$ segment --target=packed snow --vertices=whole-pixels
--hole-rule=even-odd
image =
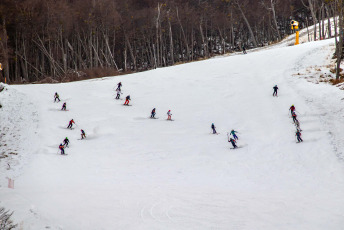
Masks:
[[[0,93],[2,105],[0,123],[2,131],[6,126],[13,135],[1,140],[1,151],[8,151],[12,148],[18,154],[1,159],[0,196],[0,205],[14,211],[14,219],[19,225],[19,229],[179,229],[305,230],[344,229],[344,198],[343,126],[344,96],[343,91],[328,84],[312,84],[296,74],[312,65],[321,65],[328,59],[334,39],[287,47],[276,47],[246,54],[213,59],[123,76],[59,84],[5,86],[7,90]],[[288,110],[293,103],[301,123],[303,143],[295,143],[295,128]],[[238,149],[232,149],[227,140],[227,132],[233,129],[239,132]],[[121,98],[131,95],[130,106],[123,106],[124,100],[115,100],[116,84],[121,81],[123,85]],[[66,150],[67,155],[61,155],[57,147],[67,136],[70,140],[70,146]],[[74,130],[65,129],[72,118],[77,123]],[[272,97],[272,87],[277,84],[279,88],[278,97]],[[59,92],[61,103],[53,103],[54,92]],[[157,109],[157,119],[148,119],[153,108]],[[86,130],[87,139],[80,140],[80,129]],[[14,189],[8,188],[7,178],[14,179]],[[166,121],[167,110],[171,110],[173,121]],[[211,134],[211,123],[217,127],[218,135]],[[67,103],[67,111],[60,111],[63,102]],[[9,158],[15,163],[8,167]]]

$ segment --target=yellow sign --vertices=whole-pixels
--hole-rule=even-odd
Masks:
[[[290,24],[291,24],[291,29],[296,31],[296,37],[295,44],[293,45],[298,45],[299,43],[299,22],[298,22],[294,20],[292,20]]]
[[[2,64],[0,62],[0,71],[2,71]]]

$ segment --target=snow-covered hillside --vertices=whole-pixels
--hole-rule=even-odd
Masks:
[[[1,112],[1,118],[14,119],[20,127],[25,138],[11,144],[22,149],[21,154],[24,164],[7,170],[4,165],[1,169],[0,205],[15,211],[14,218],[22,229],[205,229],[283,230],[287,229],[318,230],[322,229],[341,230],[344,225],[344,212],[343,111],[344,107],[343,90],[324,84],[312,84],[293,75],[310,65],[323,64],[331,51],[329,47],[333,39],[290,47],[281,47],[252,53],[208,60],[119,77],[90,80],[65,84],[7,86],[8,90],[0,93],[0,99],[5,102]],[[296,107],[301,125],[304,142],[297,144],[295,140],[295,128],[287,110],[293,103]],[[123,97],[130,94],[132,107],[123,106],[124,101],[115,101],[114,90],[120,80],[123,84]],[[225,134],[232,129],[239,131],[239,149],[232,150]],[[65,156],[58,154],[58,146],[66,136],[71,142]],[[60,111],[62,103],[53,103],[53,94],[59,92],[62,102],[67,102],[67,112]],[[15,189],[8,189],[6,176],[15,179]],[[65,129],[71,118],[78,124],[74,130]],[[272,97],[272,88],[276,83],[279,87],[279,97]],[[220,135],[211,135],[210,124],[214,122]],[[155,106],[159,119],[149,119],[150,112]],[[80,128],[86,130],[87,140],[80,140]],[[171,109],[173,122],[166,121],[166,112]],[[16,126],[1,119],[1,125]]]

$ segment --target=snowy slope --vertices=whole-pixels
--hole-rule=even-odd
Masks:
[[[15,169],[15,189],[7,189],[5,182],[1,177],[0,204],[15,211],[14,217],[23,229],[153,229],[261,229],[268,230],[301,229],[305,230],[336,229],[340,230],[344,224],[344,163],[340,160],[343,155],[340,148],[344,135],[341,111],[344,107],[343,92],[327,85],[316,85],[292,76],[300,69],[324,61],[332,40],[313,42],[293,47],[283,47],[247,54],[198,62],[113,78],[106,78],[65,84],[9,86],[10,93],[0,94],[1,99],[11,99],[14,94],[22,95],[34,105],[28,107],[37,109],[38,127],[28,123],[27,129],[39,134],[28,137],[33,147],[28,148],[27,161],[23,169]],[[298,111],[305,143],[295,144],[294,128],[287,109],[294,103]],[[123,96],[132,95],[131,107],[122,106],[123,101],[114,101],[114,87],[121,80],[123,84]],[[225,134],[233,128],[239,131],[239,149],[231,150]],[[67,156],[59,156],[57,147],[67,135],[71,141],[70,148],[66,148]],[[59,111],[62,104],[53,103],[53,94],[57,91],[67,104],[68,112]],[[78,127],[73,130],[64,129],[73,117]],[[210,126],[213,121],[221,135],[210,135]],[[272,97],[272,88],[276,83],[280,89],[279,98]],[[158,120],[148,119],[150,112],[156,106]],[[175,122],[166,121],[166,113],[170,108]],[[88,136],[87,140],[79,140],[81,127]],[[19,110],[11,113],[25,117],[26,111]]]

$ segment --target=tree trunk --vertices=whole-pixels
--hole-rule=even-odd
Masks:
[[[275,4],[276,4],[274,0],[270,0],[271,4],[271,9],[273,14],[273,18],[275,25],[277,33],[278,39],[280,42],[281,38],[277,22],[275,10]]]
[[[4,59],[2,67],[3,71],[4,81],[7,83],[9,83],[9,69],[8,52],[8,43],[7,45],[8,40],[6,24],[6,20],[4,14],[2,17],[3,36],[2,43],[1,41],[3,52],[3,59]]]
[[[337,81],[340,77],[340,69],[342,57],[343,47],[343,31],[343,8],[342,4],[343,0],[339,0],[338,10],[339,10],[338,22],[339,26],[339,41],[337,47],[337,58],[336,75],[336,76]]]
[[[249,23],[238,1],[238,0],[235,1],[235,2],[238,7],[239,11],[240,11],[243,18],[249,30],[249,32],[251,36],[251,38],[255,47],[258,47],[256,40],[256,39]]]

